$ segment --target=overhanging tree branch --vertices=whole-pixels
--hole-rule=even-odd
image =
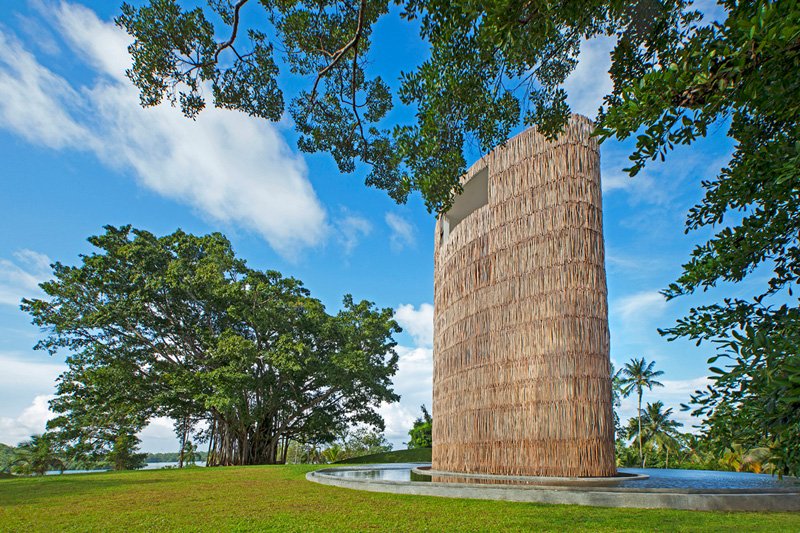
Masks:
[[[313,105],[315,101],[319,83],[324,76],[340,62],[340,61],[349,51],[357,46],[363,32],[363,26],[364,14],[366,10],[366,0],[361,0],[360,7],[358,13],[358,18],[356,30],[352,39],[337,51],[333,53],[331,62],[318,72],[317,76],[313,85],[308,104]]]
[[[219,56],[221,52],[228,48],[232,48],[237,37],[240,18],[240,9],[250,0],[239,0],[234,7],[234,16],[232,26],[232,32],[230,38],[226,41],[219,44],[215,53],[214,58],[215,63],[218,62]]]

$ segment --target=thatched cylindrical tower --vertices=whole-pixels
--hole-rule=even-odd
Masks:
[[[599,149],[589,119],[572,115],[563,133],[552,142],[531,128],[479,160],[463,177],[464,191],[436,224],[434,289],[435,309],[433,408],[433,469],[455,472],[539,476],[609,476],[616,475],[602,222]]]

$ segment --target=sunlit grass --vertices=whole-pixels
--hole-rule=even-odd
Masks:
[[[658,530],[663,531],[800,531],[800,514],[782,513],[735,513],[593,508],[369,493],[306,482],[304,474],[317,466],[297,465],[214,468],[200,468],[58,476],[0,481],[0,531],[45,531],[220,530],[341,531],[345,530],[444,531],[448,530],[605,531]]]

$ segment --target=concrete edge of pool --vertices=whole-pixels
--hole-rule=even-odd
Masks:
[[[450,483],[456,482],[460,479],[468,479],[478,482],[483,481],[501,484],[505,482],[510,485],[531,484],[547,486],[568,486],[581,487],[602,486],[606,487],[619,485],[629,481],[649,479],[650,475],[620,473],[613,477],[560,477],[496,475],[475,473],[473,474],[435,470],[428,466],[416,466],[410,470],[417,475],[434,476],[453,479]]]
[[[306,474],[306,479],[316,483],[364,491],[442,497],[576,505],[607,507],[652,508],[711,511],[800,511],[800,489],[681,489],[552,485],[496,485],[457,483],[398,481],[343,477],[331,474],[337,472],[375,469],[375,466],[349,466],[316,470]]]

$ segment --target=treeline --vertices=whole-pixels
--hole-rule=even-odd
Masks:
[[[291,442],[288,448],[286,462],[292,464],[315,464],[332,463],[362,456],[388,452],[392,450],[392,446],[386,439],[382,432],[362,427],[345,431],[332,442]]]
[[[33,435],[27,440],[22,442],[16,447],[0,444],[0,472],[22,475],[43,475],[49,471],[82,470],[116,470],[137,469],[145,466],[145,454],[135,452],[129,443],[115,446],[106,457],[93,459],[70,457],[57,445],[51,432],[39,435]],[[123,438],[118,441],[128,441]]]
[[[116,465],[112,462],[103,460],[95,461],[71,460],[58,450],[49,439],[49,435],[36,435],[14,447],[0,443],[0,473],[9,473],[25,475],[40,475],[48,471],[81,470],[135,469],[144,467],[148,463],[180,462],[182,456],[185,465],[194,464],[199,461],[206,462],[207,452],[195,452],[191,454],[176,452],[154,453],[136,453],[126,464]],[[120,459],[118,452],[115,456]],[[115,457],[112,453],[111,458]]]
[[[147,463],[156,463],[179,462],[182,454],[179,452],[161,452],[157,453],[147,453],[145,458]],[[196,451],[194,457],[194,461],[206,462],[208,454],[206,451]],[[184,453],[184,459],[188,458]]]

